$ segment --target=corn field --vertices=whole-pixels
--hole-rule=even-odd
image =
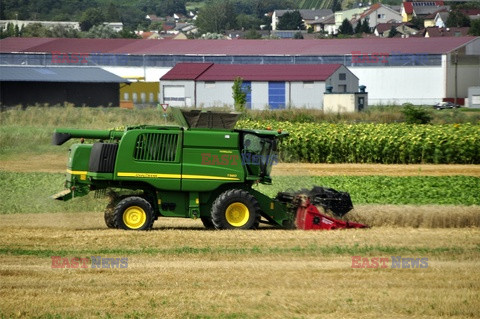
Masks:
[[[297,123],[285,122],[244,120],[238,123],[238,127],[263,129],[269,127],[286,131],[291,134],[280,143],[280,158],[285,161],[296,161],[316,163],[363,163],[406,164],[430,163],[437,164],[480,164],[480,125],[464,124],[424,125],[412,125],[403,123],[385,124],[342,124],[320,123]]]

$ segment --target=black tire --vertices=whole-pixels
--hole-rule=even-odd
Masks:
[[[213,223],[216,229],[254,229],[258,227],[260,219],[260,207],[255,197],[245,190],[238,189],[234,189],[223,192],[214,202],[213,201],[211,214]]]
[[[123,229],[128,230],[147,230],[151,229],[154,221],[154,217],[153,210],[151,205],[148,201],[143,198],[136,196],[132,196],[122,199],[116,206],[114,212],[114,224],[115,228]]]
[[[214,225],[211,217],[202,216],[201,219],[201,220],[203,224],[206,229],[215,229],[215,227]]]
[[[112,192],[109,195],[110,201],[106,208],[104,212],[104,216],[105,224],[106,224],[108,228],[115,228],[114,213],[115,207],[120,200],[116,193]]]
[[[106,224],[108,228],[115,228],[114,215],[114,205],[110,204],[106,207],[104,214],[104,216],[105,224]]]

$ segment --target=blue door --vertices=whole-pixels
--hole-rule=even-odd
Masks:
[[[268,96],[270,108],[273,109],[284,109],[285,107],[285,82],[269,82]]]
[[[249,81],[246,81],[242,82],[241,90],[246,93],[246,107],[247,109],[251,109],[251,82]]]

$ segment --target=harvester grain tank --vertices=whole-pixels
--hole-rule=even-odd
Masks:
[[[103,192],[109,195],[110,201],[105,210],[105,222],[108,227],[131,230],[148,230],[159,217],[200,218],[206,228],[219,229],[255,229],[262,223],[284,228],[325,229],[360,227],[365,225],[344,222],[320,213],[318,206],[341,217],[353,208],[349,194],[328,188],[316,187],[309,191],[291,192],[281,192],[273,199],[252,187],[257,183],[272,184],[271,172],[272,166],[277,160],[279,140],[287,136],[287,132],[268,130],[234,129],[239,113],[188,111],[171,108],[179,126],[159,126],[149,125],[133,126],[120,130],[55,129],[52,144],[61,145],[72,138],[80,138],[82,142],[70,145],[65,185],[65,190],[51,197],[64,201],[83,196],[92,191]],[[84,143],[84,139],[96,140],[92,143]]]

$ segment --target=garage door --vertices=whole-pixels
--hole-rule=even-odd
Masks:
[[[183,86],[163,86],[163,97],[164,95],[163,101],[171,106],[184,106],[185,104],[185,87]]]
[[[284,109],[285,107],[285,82],[269,82],[268,92],[269,104],[271,109]]]

